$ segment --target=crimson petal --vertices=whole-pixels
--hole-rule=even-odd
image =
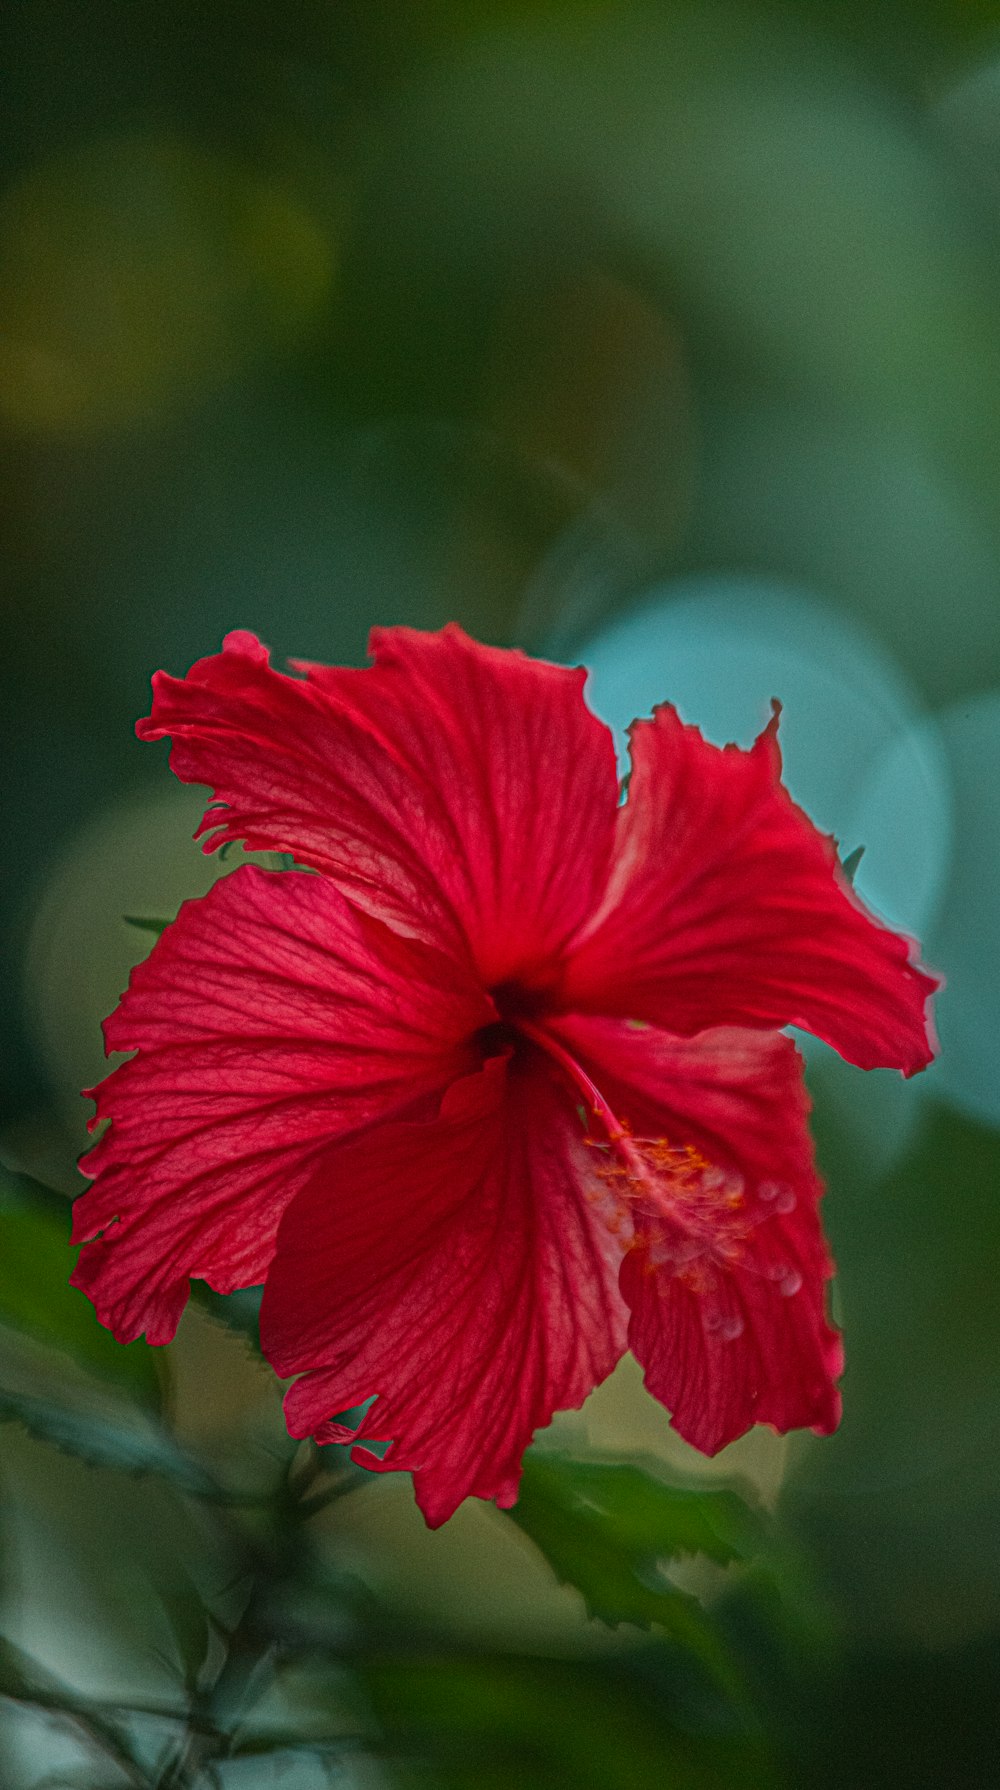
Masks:
[[[459,954],[471,950],[484,983],[554,974],[551,963],[600,900],[607,879],[615,822],[617,783],[611,734],[587,709],[581,693],[585,674],[530,659],[520,652],[483,647],[452,625],[436,635],[399,628],[372,633],[376,664],[359,671],[302,664],[303,678],[273,671],[265,648],[249,633],[230,634],[222,653],[198,662],[184,680],[157,673],[151,716],[136,729],[144,739],[172,735],[171,767],[182,780],[210,785],[217,796],[201,824],[210,848],[240,838],[254,848],[282,848],[328,875],[358,905],[397,928]]]
[[[839,870],[833,841],[821,835],[783,789],[775,718],[750,751],[713,746],[666,705],[631,730],[633,774],[619,820],[615,862],[605,900],[570,962],[561,999],[568,1010],[611,1013],[649,1021],[684,1035],[722,1024],[766,1028],[794,1025],[814,1033],[862,1068],[893,1066],[911,1075],[931,1060],[932,1044],[925,1008],[937,981],[912,962],[912,945],[868,913]]]
[[[392,1439],[384,1463],[362,1451],[367,1466],[412,1470],[418,1502],[430,1526],[438,1526],[470,1494],[508,1506],[516,1499],[521,1459],[534,1430],[560,1409],[577,1406],[620,1359],[627,1317],[616,1285],[622,1247],[600,1217],[600,1192],[573,1105],[543,1072],[522,1072],[493,1057],[481,1071],[451,1086],[434,1121],[385,1123],[337,1147],[285,1213],[263,1299],[262,1345],[280,1375],[306,1371],[285,1397],[290,1433],[326,1440]],[[354,1431],[331,1426],[329,1418],[365,1402],[379,1395]]]
[[[171,1339],[194,1275],[225,1291],[263,1281],[283,1207],[311,1175],[319,1153],[346,1132],[440,1089],[476,1061],[466,1040],[494,1011],[482,992],[462,980],[454,963],[358,913],[322,878],[300,873],[267,873],[246,865],[184,908],[131,978],[129,989],[105,1028],[108,1051],[137,1051],[96,1089],[97,1122],[112,1122],[82,1166],[95,1182],[74,1206],[74,1241],[86,1243],[73,1278],[92,1300],[100,1318],[124,1342],[144,1331],[152,1343]]]
[[[692,1146],[711,1167],[694,1195],[677,1194],[672,1220],[636,1197],[635,1242],[622,1264],[621,1291],[632,1312],[628,1345],[645,1369],[646,1385],[671,1412],[674,1428],[703,1453],[713,1454],[758,1422],[782,1431],[805,1426],[828,1434],[839,1421],[840,1399],[835,1383],[843,1367],[840,1338],[827,1322],[825,1284],[834,1270],[821,1233],[817,1206],[821,1190],[807,1125],[808,1104],[800,1058],[784,1036],[721,1028],[687,1040],[599,1019],[573,1018],[553,1027],[636,1138],[666,1139],[674,1147]]]

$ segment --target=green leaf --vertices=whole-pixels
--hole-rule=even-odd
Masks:
[[[41,1668],[37,1668],[29,1655],[4,1636],[0,1636],[0,1695],[16,1699],[28,1696],[44,1676]]]
[[[0,1179],[0,1322],[72,1356],[85,1370],[114,1385],[117,1390],[158,1413],[162,1408],[166,1384],[166,1359],[142,1340],[123,1346],[100,1324],[88,1299],[68,1283],[76,1253],[69,1242],[70,1202],[26,1177],[3,1170]]]
[[[189,1696],[196,1697],[209,1652],[212,1632],[209,1617],[202,1594],[182,1559],[174,1555],[167,1565],[161,1562],[151,1570],[151,1580],[173,1637],[182,1681]]]
[[[841,860],[841,869],[848,882],[853,885],[860,864],[866,848],[863,844],[852,850],[848,855]]]
[[[661,1560],[700,1553],[720,1564],[752,1559],[761,1549],[765,1535],[760,1520],[737,1494],[728,1489],[679,1488],[664,1481],[653,1462],[574,1458],[536,1450],[526,1456],[519,1501],[510,1514],[543,1551],[563,1579],[581,1588],[592,1614],[613,1625],[628,1620],[645,1626],[667,1616],[673,1592],[651,1584],[651,1569]]]
[[[153,934],[158,937],[173,923],[173,918],[147,917],[126,914],[121,917],[127,925]]]
[[[699,1552],[721,1565],[753,1559],[764,1542],[761,1522],[732,1490],[684,1489],[666,1483],[651,1463],[574,1459],[537,1450],[527,1455],[519,1499],[510,1516],[539,1547],[560,1579],[582,1592],[589,1614],[613,1626],[625,1622],[659,1629],[702,1661],[717,1679],[737,1688],[727,1648],[696,1599],[671,1582],[662,1569],[666,1561]]]
[[[312,1658],[294,1660],[287,1658],[283,1637],[278,1643],[279,1662],[266,1695],[252,1698],[231,1730],[231,1751],[234,1758],[288,1750],[356,1751],[365,1742],[359,1731],[352,1687],[340,1663],[317,1652]],[[340,1650],[343,1646],[343,1629],[340,1638]]]
[[[70,1715],[90,1741],[106,1758],[114,1775],[114,1783],[146,1784],[147,1777],[133,1751],[127,1718],[123,1721],[105,1705],[82,1696],[32,1656],[5,1637],[0,1637],[0,1696],[59,1715]],[[52,1786],[52,1790],[69,1790],[69,1785],[79,1783],[82,1790],[96,1790],[105,1780],[95,1776],[92,1763],[83,1777],[67,1775],[65,1769],[51,1778],[36,1781],[36,1790],[41,1790],[43,1782]],[[175,1719],[184,1712],[156,1709],[142,1712]]]
[[[18,1421],[31,1435],[92,1465],[109,1466],[130,1474],[149,1474],[165,1479],[186,1493],[211,1499],[221,1499],[225,1496],[215,1480],[160,1427],[151,1423],[132,1423],[124,1410],[120,1415],[113,1410],[78,1404],[60,1403],[19,1390],[0,1389],[0,1421]]]

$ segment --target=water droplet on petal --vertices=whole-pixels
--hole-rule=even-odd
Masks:
[[[706,1332],[724,1342],[734,1341],[742,1335],[745,1327],[743,1319],[737,1314],[726,1312],[716,1307],[712,1307],[705,1311],[703,1321]]]
[[[671,1245],[664,1242],[660,1241],[650,1244],[647,1253],[647,1259],[652,1267],[671,1267],[675,1265],[676,1259],[675,1251]]]

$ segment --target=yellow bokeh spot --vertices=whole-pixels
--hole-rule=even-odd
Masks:
[[[53,157],[28,172],[0,198],[0,306],[5,320],[0,345],[0,411],[13,427],[35,434],[86,431],[151,420],[191,400],[257,359],[293,346],[329,301],[336,253],[330,232],[295,191],[233,161],[173,138],[123,134],[98,140]]]

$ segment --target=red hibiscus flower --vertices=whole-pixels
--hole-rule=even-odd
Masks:
[[[238,632],[180,681],[160,672],[140,738],[171,737],[174,772],[215,792],[200,828],[209,850],[228,840],[290,852],[306,869],[271,873],[246,865],[185,906],[142,965],[106,1029],[108,1050],[135,1052],[95,1090],[99,1119],[111,1122],[86,1162],[95,1185],[76,1203],[74,1239],[85,1243],[74,1278],[119,1338],[170,1339],[195,1275],[223,1292],[263,1281],[262,1346],[281,1376],[299,1375],[285,1399],[292,1434],[391,1441],[379,1468],[409,1468],[427,1522],[439,1525],[468,1494],[512,1504],[528,1440],[558,1409],[578,1406],[630,1346],[681,1435],[710,1454],[757,1422],[829,1432],[838,1423],[841,1346],[824,1310],[831,1262],[823,1241],[800,1058],[780,1027],[806,1027],[859,1066],[920,1070],[931,1056],[925,1007],[935,982],[912,961],[909,945],[867,913],[840,873],[835,852],[783,790],[775,718],[750,751],[713,747],[666,706],[632,728],[628,798],[621,802],[611,735],[583,702],[584,674],[477,644],[452,626],[437,634],[379,629],[366,670],[299,664],[279,674],[254,636]],[[376,1397],[353,1430],[333,1418]]]

